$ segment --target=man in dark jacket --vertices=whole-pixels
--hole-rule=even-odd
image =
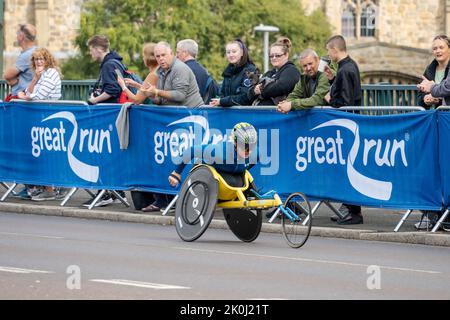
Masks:
[[[325,72],[329,80],[331,87],[329,95],[324,98],[331,106],[337,108],[345,106],[360,106],[362,97],[361,82],[359,69],[355,61],[348,56],[345,40],[342,36],[338,35],[330,38],[327,42],[326,46],[330,59],[334,62],[338,64],[338,70],[335,76],[329,66],[325,66]]]
[[[325,100],[333,107],[337,108],[347,106],[361,106],[361,96],[362,98],[361,83],[359,69],[355,61],[350,58],[347,52],[345,39],[342,36],[338,35],[332,37],[327,41],[326,46],[330,59],[334,62],[338,64],[338,69],[335,77],[329,65],[325,67],[325,73],[331,84],[330,93],[325,96]],[[344,204],[338,209],[345,218],[332,217],[331,219],[339,224],[345,225],[350,224],[363,224],[363,217],[361,213],[361,207],[356,205]]]
[[[123,76],[125,70],[122,62],[123,58],[114,51],[110,51],[110,44],[107,36],[97,35],[88,40],[87,45],[89,48],[90,54],[93,60],[101,63],[100,68],[100,73],[98,81],[93,92],[88,100],[88,102],[92,104],[103,103],[118,103],[118,100],[122,91],[120,86],[117,81],[117,75],[114,69],[119,69],[119,70]]]
[[[117,68],[123,76],[126,69],[122,62],[123,58],[114,51],[110,51],[110,43],[108,37],[101,35],[95,35],[87,41],[87,45],[90,51],[90,55],[94,61],[101,62],[99,78],[87,102],[94,105],[98,103],[118,103],[122,90],[117,81],[117,75],[115,71]],[[109,205],[114,202],[120,202],[112,192],[107,191],[95,205],[96,207]],[[116,191],[125,201],[127,199],[124,191]],[[82,205],[89,207],[93,201],[89,200]]]
[[[205,104],[209,104],[210,100],[213,98],[215,98],[218,93],[218,88],[216,83],[209,73],[205,67],[196,60],[198,53],[198,43],[191,39],[185,39],[178,42],[176,48],[176,57],[187,65],[193,72],[195,76],[199,89],[200,94],[203,99]]]

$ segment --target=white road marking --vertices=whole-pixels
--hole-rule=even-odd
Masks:
[[[11,267],[0,266],[0,272],[20,273],[22,274],[39,273],[46,273],[44,274],[55,273],[51,271],[37,270],[31,269],[27,269]]]
[[[89,281],[95,282],[106,283],[120,285],[134,286],[137,287],[154,289],[158,290],[163,289],[191,289],[190,287],[186,287],[173,285],[162,284],[143,282],[127,280],[119,279],[112,279],[108,280],[104,279],[92,279]]]
[[[280,256],[255,254],[238,252],[225,251],[202,249],[188,248],[176,247],[172,247],[172,249],[191,251],[195,251],[208,253],[223,254],[236,255],[271,259],[290,260],[303,262],[307,262],[329,264],[342,265],[347,266],[358,267],[362,267],[366,268],[374,264],[365,264],[344,262],[340,261],[324,260],[303,258],[291,257]],[[429,270],[425,270],[406,268],[399,267],[383,266],[379,265],[380,268],[390,270],[401,271],[422,273],[433,274],[442,274],[442,272]]]
[[[8,235],[17,236],[34,237],[38,238],[53,239],[64,239],[64,237],[52,236],[38,235],[32,234],[18,233],[4,232],[0,232],[0,235]]]

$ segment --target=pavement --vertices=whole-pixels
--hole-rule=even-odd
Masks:
[[[414,226],[420,219],[421,215],[420,211],[413,211],[398,232],[394,232],[394,229],[404,214],[406,210],[398,210],[363,207],[364,224],[344,226],[331,222],[330,217],[335,214],[325,205],[321,205],[314,216],[311,236],[377,241],[393,242],[450,247],[450,232],[440,231],[433,233],[426,231],[417,231]],[[127,198],[130,203],[130,208],[122,204],[113,204],[103,207],[99,207],[89,210],[81,205],[91,197],[84,189],[79,189],[67,203],[64,207],[60,206],[61,201],[46,201],[38,202],[16,198],[9,196],[4,202],[0,202],[0,211],[17,213],[71,217],[87,219],[96,219],[127,222],[167,225],[174,225],[174,213],[162,216],[161,212],[147,213],[135,210],[131,200],[130,192],[126,192]],[[264,216],[263,224],[261,232],[281,233],[280,219],[276,219],[270,224]],[[217,209],[209,228],[228,229],[221,210]],[[1,185],[0,195],[4,195],[5,189]],[[339,208],[340,203],[331,203],[334,207]],[[316,205],[313,201],[312,206]]]

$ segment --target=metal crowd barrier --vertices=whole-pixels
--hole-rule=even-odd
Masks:
[[[10,103],[31,103],[35,104],[56,105],[63,105],[68,104],[73,105],[84,106],[89,107],[88,103],[84,101],[62,100],[50,100],[30,101],[26,101],[18,99],[12,99]],[[4,202],[10,194],[16,195],[15,189],[18,183],[14,182],[10,185],[4,182],[0,182],[0,184],[6,188],[7,190],[0,199],[0,202]],[[93,200],[88,207],[89,210],[91,210],[104,194],[108,190],[104,189],[100,190],[97,195],[88,189],[84,189],[92,198]],[[80,188],[72,187],[68,192],[60,204],[60,206],[65,206],[67,203]],[[127,199],[123,197],[114,190],[110,190],[126,207],[130,207],[130,205],[127,200]]]
[[[426,110],[421,107],[407,106],[409,107],[395,106],[389,106],[367,107],[356,106],[354,107],[343,107],[336,110],[367,115],[389,115],[412,112],[423,111]],[[313,207],[311,217],[315,214],[321,205],[325,205],[337,215],[341,218],[345,218],[330,202],[330,200],[322,199]],[[60,100],[58,101],[40,101],[40,103],[51,104],[68,104],[88,106],[87,102],[81,101],[70,101]],[[107,190],[103,189],[96,195],[88,189],[85,189],[91,196],[94,200],[87,209],[92,209]],[[14,189],[17,185],[17,182],[10,185],[3,182],[0,182],[7,190],[0,200],[2,202],[12,193],[14,193]],[[402,217],[400,221],[395,227],[394,232],[398,232],[401,227],[413,211],[412,209],[408,209]],[[257,109],[276,110],[276,107],[270,106],[260,106],[256,107],[242,106],[235,106],[234,109]],[[79,188],[73,187],[67,194],[60,205],[65,206],[72,196],[76,193]],[[436,231],[448,215],[450,213],[450,209],[447,209],[433,229],[432,232]],[[122,203],[128,207],[130,206],[128,202],[115,191],[111,190]],[[314,109],[329,109],[332,107],[326,106],[316,107]],[[450,107],[441,107],[437,110],[450,110]],[[24,103],[24,100],[13,100],[12,103],[17,102]],[[207,106],[199,107],[207,109],[213,107]],[[172,201],[172,205],[177,199],[176,197]],[[165,215],[168,210],[162,213]],[[306,225],[307,221],[302,224]]]
[[[449,214],[450,213],[450,209],[447,207],[445,211],[442,215],[441,217],[435,225],[432,230],[432,232],[436,232],[443,223]],[[450,106],[441,106],[436,109],[436,110],[441,111],[450,111]]]
[[[425,111],[424,107],[407,106],[409,107],[395,106],[390,106],[368,107],[351,106],[351,107],[336,108],[336,110],[345,112],[356,113],[366,115],[388,115],[401,114],[410,112]],[[320,206],[324,204],[335,213],[338,217],[343,218],[342,214],[331,204],[329,200],[320,200],[313,208],[311,214],[311,218],[316,213]],[[394,232],[398,232],[400,228],[409,216],[413,211],[412,209],[408,209],[402,217],[399,223],[395,226]],[[315,109],[327,109],[332,107],[324,106],[326,107],[315,107]],[[431,232],[435,232],[439,226],[437,225]],[[303,226],[308,222],[308,218],[303,222]],[[442,220],[446,218],[444,216]]]

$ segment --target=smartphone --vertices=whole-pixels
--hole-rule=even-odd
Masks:
[[[119,69],[115,69],[115,73],[117,74],[117,77],[123,79],[123,76]]]

